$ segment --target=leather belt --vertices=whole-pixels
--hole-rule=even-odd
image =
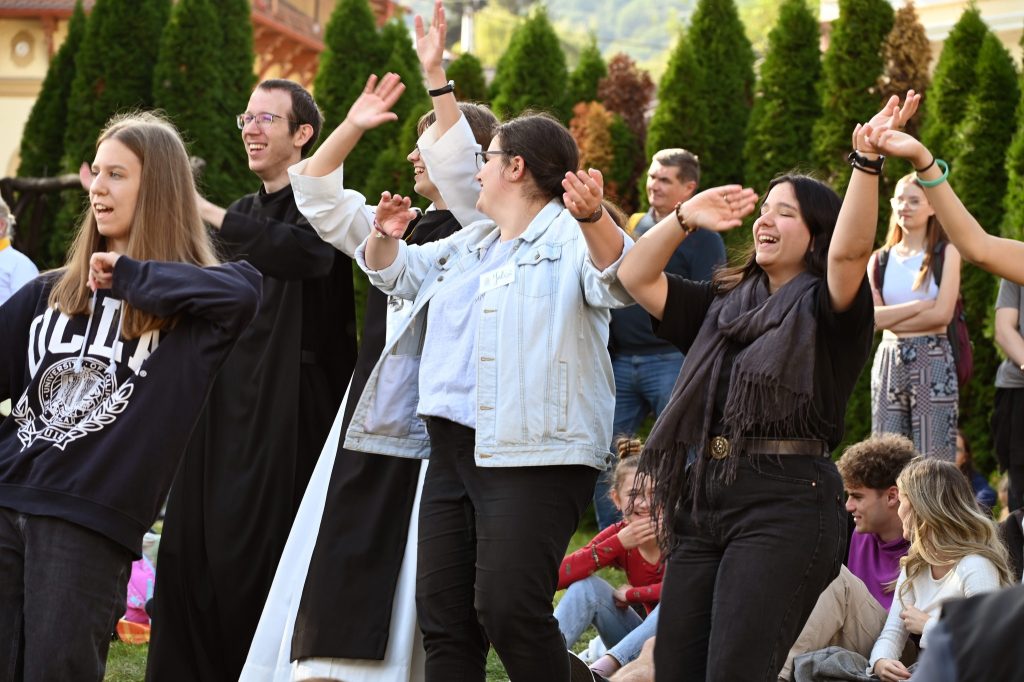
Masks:
[[[819,439],[780,439],[758,438],[743,438],[741,444],[746,455],[758,454],[769,455],[797,455],[826,456],[830,454],[825,442]],[[723,436],[714,436],[709,440],[708,454],[713,459],[724,459],[739,445]]]

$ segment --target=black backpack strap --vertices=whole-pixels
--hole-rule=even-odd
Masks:
[[[933,278],[937,286],[941,286],[941,282],[944,262],[945,250],[949,242],[945,240],[940,240],[935,246],[932,254],[931,267]]]

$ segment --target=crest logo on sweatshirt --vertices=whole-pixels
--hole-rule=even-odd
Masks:
[[[130,380],[118,387],[113,373],[99,360],[87,356],[82,358],[82,368],[76,371],[77,358],[65,358],[51,365],[42,373],[38,386],[40,413],[36,414],[29,404],[27,392],[22,396],[11,415],[19,425],[18,435],[24,449],[37,439],[50,441],[62,451],[68,444],[88,434],[102,430],[127,408],[135,386]]]

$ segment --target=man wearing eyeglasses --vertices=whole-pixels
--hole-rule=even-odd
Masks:
[[[244,112],[235,117],[250,168],[262,183],[257,192],[240,198],[225,209],[198,197],[202,217],[215,229],[220,255],[227,260],[248,260],[263,273],[263,302],[254,322],[238,342],[215,381],[171,491],[159,556],[147,681],[223,681],[239,677],[295,513],[346,388],[356,355],[352,270],[350,259],[319,238],[297,208],[287,170],[309,152],[318,138],[324,118],[309,92],[290,80],[268,80],[257,85]]]

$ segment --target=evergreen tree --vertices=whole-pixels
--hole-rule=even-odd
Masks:
[[[640,207],[639,203],[637,179],[644,171],[646,160],[643,155],[643,143],[637,139],[629,125],[619,113],[613,113],[609,130],[612,153],[612,163],[605,172],[605,196],[615,203],[628,214],[638,211]]]
[[[922,111],[926,92],[930,83],[929,67],[931,60],[931,47],[924,28],[920,22],[912,1],[908,0],[907,4],[896,12],[894,24],[883,46],[883,55],[885,62],[885,72],[880,81],[880,89],[883,100],[895,95],[903,98],[909,89],[922,94]],[[902,160],[890,159],[883,168],[883,178],[886,182],[880,189],[880,201],[884,201],[893,190],[900,177],[913,170]],[[922,112],[906,122],[905,131],[916,137],[919,133]],[[888,207],[883,205],[880,215],[881,223]],[[885,228],[880,224],[880,230]]]
[[[882,45],[893,24],[893,10],[887,0],[839,0],[840,15],[833,26],[829,46],[823,60],[823,113],[814,126],[814,151],[819,167],[825,171],[827,179],[841,193],[848,182],[850,170],[846,158],[850,150],[851,133],[856,124],[868,121],[880,108],[882,100],[876,83],[883,70]]]
[[[155,106],[164,110],[182,133],[190,154],[204,159],[207,163],[200,183],[205,195],[216,203],[224,205],[233,199],[220,171],[220,160],[232,151],[241,156],[240,145],[235,144],[231,150],[222,149],[224,138],[222,129],[227,123],[212,104],[222,83],[219,65],[220,59],[218,47],[222,38],[216,11],[210,0],[179,0],[172,9],[170,18],[161,38],[159,56],[153,73],[153,97]]]
[[[564,54],[544,7],[538,7],[515,31],[508,47],[499,62],[496,82],[500,85],[493,97],[493,109],[502,118],[511,118],[528,109],[544,109],[563,121],[568,121],[571,113],[571,105],[567,101],[568,76]]]
[[[977,7],[971,5],[965,10],[945,41],[935,69],[921,126],[921,141],[931,150],[944,159],[952,156],[948,143],[952,140],[954,132],[965,112],[968,98],[975,87],[975,67],[983,40],[988,31]]]
[[[779,9],[778,21],[769,34],[767,51],[760,69],[760,81],[748,128],[744,153],[746,183],[762,191],[776,174],[794,169],[809,169],[813,163],[808,143],[814,124],[821,113],[821,105],[817,90],[821,72],[818,21],[804,0],[786,0]]]
[[[601,79],[608,75],[608,70],[599,50],[595,36],[591,36],[590,40],[581,52],[577,66],[569,76],[569,99],[574,104],[580,102],[589,102],[597,100],[598,85]]]
[[[667,64],[666,70],[659,84],[658,103],[647,131],[646,144],[646,158],[650,158],[658,151],[665,148],[683,147],[700,156],[708,145],[709,117],[709,102],[694,93],[703,91],[704,72],[700,70],[696,61],[691,40],[685,33],[681,32]]]
[[[951,165],[949,181],[966,207],[987,231],[997,231],[1003,220],[1003,202],[1007,185],[1006,153],[1014,134],[1015,119],[1013,108],[1005,106],[1007,102],[1016,103],[1020,96],[1019,80],[1012,57],[993,34],[987,32],[979,52],[974,78],[975,88],[967,101],[966,110],[955,132],[954,147],[959,151]],[[989,426],[994,393],[993,382],[998,361],[986,320],[990,317],[995,298],[995,280],[991,275],[973,266],[966,266],[962,274],[961,290],[974,347],[974,375],[967,387],[961,387],[961,426],[971,443],[980,465],[989,469],[991,450]]]
[[[345,117],[349,108],[362,91],[369,73],[383,74],[381,68],[389,56],[377,31],[373,14],[367,0],[338,0],[324,33],[325,50],[321,53],[314,85],[316,98],[325,115],[324,134],[329,134]],[[374,135],[372,130],[360,142],[345,161],[346,182],[359,189],[367,180],[376,159],[386,149],[386,134]],[[417,85],[407,83],[407,92]]]
[[[170,0],[96,0],[87,23],[85,35],[76,57],[76,70],[68,106],[68,122],[64,139],[66,170],[76,172],[83,161],[91,161],[94,155],[96,138],[103,125],[113,114],[135,108],[149,108],[153,105],[152,93],[153,71],[156,63],[160,37],[170,12]]]
[[[455,82],[455,97],[462,102],[477,102],[484,103],[488,101],[488,92],[482,64],[472,53],[464,53],[450,63],[446,71],[449,78]]]
[[[382,43],[389,51],[389,58],[380,73],[396,72],[407,86],[405,92],[392,109],[404,126],[411,125],[414,134],[416,119],[431,108],[430,98],[423,85],[420,63],[405,25],[398,21],[393,21],[385,25],[380,35]],[[415,144],[416,136],[407,141],[395,125],[386,125],[367,132],[360,141],[360,146],[368,141],[382,150],[374,161],[370,174],[361,186],[366,197],[377,197],[384,190],[408,194],[413,190],[409,164],[406,158]]]
[[[210,101],[215,110],[219,123],[217,129],[221,135],[217,146],[221,152],[216,164],[216,171],[224,188],[224,203],[229,202],[255,190],[260,184],[248,167],[248,159],[241,142],[240,132],[235,125],[234,117],[245,110],[250,96],[256,84],[256,76],[253,69],[254,55],[254,42],[250,0],[217,0],[216,7],[221,33],[218,63],[220,74],[220,84]],[[210,172],[210,159],[206,171]]]
[[[75,73],[68,102],[67,125],[64,132],[64,170],[75,173],[83,162],[91,162],[94,157],[96,138],[107,120],[116,113],[152,106],[152,80],[161,34],[170,12],[170,0],[96,0],[86,25],[86,31],[75,59]],[[66,202],[59,213],[50,243],[50,258],[61,262],[85,206],[84,193],[76,193],[76,197]]]
[[[63,135],[67,125],[67,106],[75,70],[75,57],[85,33],[86,19],[81,0],[77,0],[68,27],[67,36],[48,67],[39,96],[34,103],[22,135],[20,150],[20,161],[17,173],[18,177],[51,177],[62,171]],[[43,195],[33,208],[32,213],[22,217],[20,224],[23,242],[31,242],[39,246],[30,255],[42,269],[58,267],[63,261],[53,257],[54,252],[63,252],[62,241],[52,247],[48,241],[53,237],[56,214],[62,200],[60,195]],[[77,198],[80,194],[76,191],[70,195]],[[30,239],[28,231],[34,233]]]
[[[1021,98],[1018,102],[1016,110],[1016,131],[1007,153],[1006,163],[1007,181],[1007,193],[1004,200],[1005,215],[1003,220],[1002,235],[1009,238],[1020,240],[1024,239],[1024,73],[1022,73],[1021,92]],[[1022,37],[1022,46],[1024,46],[1024,37]]]
[[[734,0],[698,0],[689,29],[689,40],[694,49],[694,58],[697,68],[703,76],[686,96],[701,98],[715,113],[706,118],[705,146],[694,151],[701,159],[701,185],[707,187],[742,181],[744,168],[743,159],[744,139],[750,113],[754,86],[753,51],[737,12]]]

